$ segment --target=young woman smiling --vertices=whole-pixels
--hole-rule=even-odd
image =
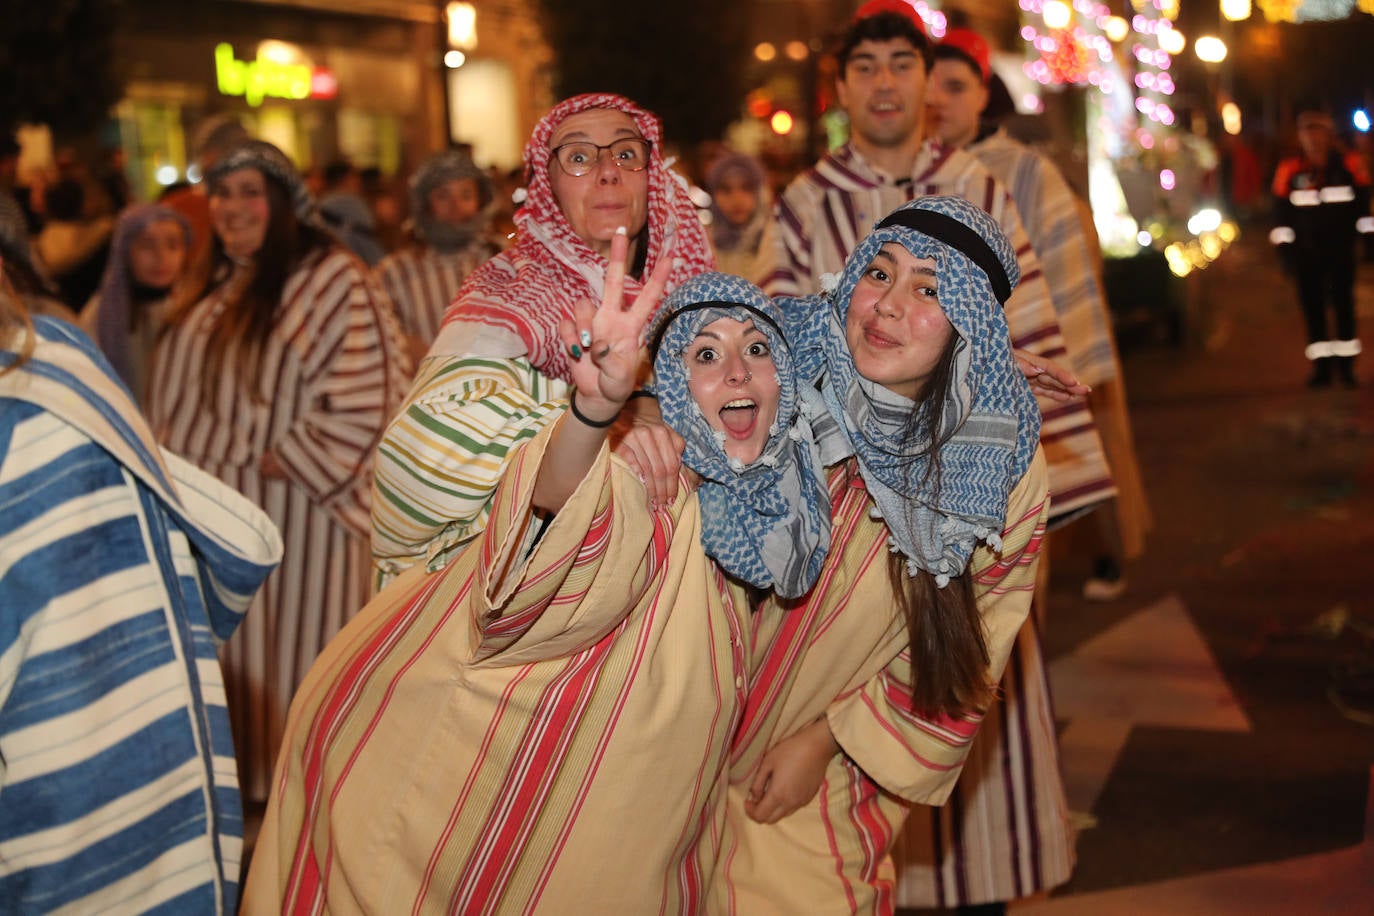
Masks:
[[[732,749],[726,835],[712,900],[712,912],[893,912],[892,846],[911,804],[939,804],[950,794],[1029,608],[1047,501],[1045,464],[1038,448],[1039,410],[1012,353],[1001,302],[1017,280],[1016,255],[991,218],[959,198],[922,198],[887,217],[855,250],[829,296],[781,302],[801,378],[821,377],[821,391],[840,432],[821,439],[829,470],[833,545],[816,585],[799,603],[767,599],[752,620],[754,649],[748,706]]]

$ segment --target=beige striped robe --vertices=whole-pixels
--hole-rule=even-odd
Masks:
[[[326,650],[298,693],[247,885],[245,913],[675,914],[700,912],[724,817],[726,754],[743,705],[748,648],[747,604],[701,550],[699,504],[693,492],[650,515],[644,489],[628,466],[603,448],[594,466],[529,552],[532,488],[550,429],[511,453],[484,532],[437,574],[416,565],[381,592]]]
[[[292,695],[322,647],[368,599],[370,481],[373,451],[387,418],[400,400],[405,380],[392,319],[382,297],[368,283],[360,262],[339,248],[308,261],[287,279],[275,324],[265,346],[255,395],[245,394],[229,359],[221,376],[213,411],[204,408],[201,372],[211,320],[224,306],[223,291],[247,279],[244,267],[171,328],[159,347],[150,394],[150,421],[162,444],[229,484],[263,508],[281,530],[285,546],[282,566],[265,581],[243,624],[221,652],[244,799],[264,801]],[[286,469],[287,479],[266,479],[259,470],[259,460],[270,449]]]
[[[803,602],[781,604],[770,598],[755,616],[748,706],[731,753],[727,827],[710,909],[714,914],[891,913],[894,899],[893,863],[889,855],[910,809],[943,802],[950,795],[983,716],[924,718],[910,711],[910,667],[905,626],[896,613],[888,573],[887,528],[869,516],[871,504],[853,461],[829,471],[834,523],[832,547],[819,581]],[[971,557],[975,591],[984,623],[992,678],[1000,674],[1029,610],[1047,508],[1045,463],[1040,452],[1010,496],[1001,553],[980,546]],[[763,826],[749,819],[743,805],[764,752],[823,715],[843,752],[833,759],[816,799],[775,824]]]

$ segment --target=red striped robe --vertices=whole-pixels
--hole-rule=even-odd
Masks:
[[[431,574],[414,565],[376,597],[327,649],[299,692],[246,888],[246,913],[699,913],[723,828],[726,755],[743,706],[747,657],[747,604],[700,548],[700,509],[693,493],[650,515],[643,486],[625,464],[605,451],[530,552],[531,496],[550,429],[512,453],[485,529],[447,568]]]
[[[457,251],[444,254],[432,248],[407,247],[389,255],[375,266],[374,275],[392,302],[402,334],[430,345],[437,337],[444,315],[466,277],[494,253],[490,245],[480,240]]]
[[[933,719],[911,713],[906,628],[896,613],[888,575],[887,529],[868,514],[872,504],[852,462],[831,470],[833,546],[819,581],[802,603],[781,605],[769,600],[755,616],[749,701],[731,756],[727,830],[710,910],[720,913],[891,913],[894,905],[893,866],[889,854],[912,803],[939,804],[950,794],[983,718],[975,715]],[[1039,454],[1011,496],[1000,555],[980,546],[970,562],[990,656],[989,677],[998,678],[1029,610],[1036,564],[1044,531],[1046,480],[1044,459]],[[743,805],[756,770],[767,750],[823,715],[844,752],[832,760],[817,798],[774,825],[759,825],[748,818]]]
[[[224,306],[223,289],[242,278],[234,276],[195,307],[160,343],[150,390],[149,415],[161,444],[229,484],[263,508],[281,530],[285,546],[283,561],[259,592],[243,624],[221,653],[244,798],[264,802],[292,694],[323,646],[366,601],[369,593],[370,482],[373,451],[385,424],[403,396],[405,383],[392,319],[355,258],[338,248],[303,265],[287,279],[275,323],[264,349],[256,398],[244,394],[231,359],[226,361],[213,411],[204,408],[201,372],[211,320]],[[264,478],[258,461],[269,448],[286,468],[287,479]]]

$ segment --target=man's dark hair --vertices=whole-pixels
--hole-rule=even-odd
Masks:
[[[326,187],[333,187],[339,184],[349,177],[354,171],[353,165],[345,160],[336,160],[329,163],[323,171],[323,179]]]
[[[936,61],[949,60],[958,61],[969,66],[977,78],[982,82],[982,70],[979,64],[966,52],[951,45],[937,44],[930,49],[929,56],[932,64]]]
[[[863,41],[874,41],[881,42],[899,38],[908,40],[921,56],[928,73],[933,63],[931,45],[925,34],[910,19],[897,13],[884,11],[858,20],[852,23],[841,37],[836,54],[839,76],[843,79],[848,61],[855,48]]]
[[[81,220],[83,213],[85,195],[83,187],[78,181],[71,179],[63,179],[46,190],[44,200],[50,217],[57,220],[72,221]]]

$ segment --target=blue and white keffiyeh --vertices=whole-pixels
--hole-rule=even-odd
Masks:
[[[680,285],[665,302],[655,334],[655,388],[664,420],[687,440],[683,461],[703,478],[698,494],[702,510],[702,538],[705,549],[728,573],[755,586],[771,588],[782,597],[798,597],[815,583],[829,546],[831,522],[829,496],[809,418],[826,410],[812,387],[807,395],[799,388],[787,346],[780,329],[781,312],[761,290],[741,278],[713,272],[699,275]],[[722,435],[713,430],[688,389],[689,368],[683,354],[703,327],[724,317],[750,322],[766,336],[778,376],[780,398],[776,418],[760,458],[746,465],[725,455]]]
[[[850,255],[834,289],[823,295],[779,302],[788,318],[787,333],[801,380],[819,381],[828,409],[841,425],[847,445],[857,457],[867,487],[891,534],[892,547],[907,556],[909,573],[927,570],[941,587],[964,570],[975,547],[981,540],[998,550],[1009,495],[1028,467],[1038,445],[1041,415],[1029,385],[1015,363],[1002,304],[1020,279],[1016,255],[1000,228],[985,212],[957,197],[925,197],[904,205],[884,220]],[[916,257],[935,260],[939,301],[958,336],[952,385],[939,431],[911,433],[912,412],[926,408],[858,375],[846,342],[845,325],[852,294],[882,245],[896,241]],[[939,473],[928,475],[932,438],[939,443]]]

